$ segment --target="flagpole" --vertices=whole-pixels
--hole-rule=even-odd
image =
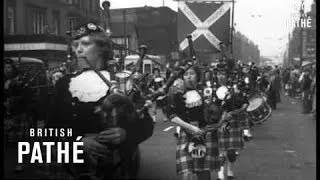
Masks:
[[[232,21],[231,28],[230,39],[231,37],[230,42],[230,51],[232,56],[233,53],[233,38],[234,24],[234,5],[235,1],[233,0],[232,1]]]

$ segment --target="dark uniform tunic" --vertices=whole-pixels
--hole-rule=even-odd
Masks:
[[[73,135],[72,142],[78,136],[83,136],[86,134],[94,133],[96,134],[102,131],[107,128],[105,124],[101,119],[101,115],[94,113],[97,106],[100,105],[103,100],[108,94],[108,92],[105,92],[105,96],[100,98],[97,102],[82,102],[76,97],[72,97],[71,92],[69,91],[71,79],[81,75],[82,71],[78,73],[66,75],[59,80],[56,85],[54,95],[54,101],[51,114],[48,122],[47,127],[59,127],[72,128]],[[130,113],[123,113],[129,108],[125,107],[120,110],[118,118],[118,126],[126,130],[126,139],[121,145],[114,147],[120,151],[123,156],[124,161],[130,161],[126,163],[131,163],[131,152],[137,148],[138,144],[145,140],[151,136],[153,132],[153,127],[152,120],[150,116],[145,115],[143,119],[139,119],[138,117],[131,117],[125,116]],[[105,172],[112,174],[114,169],[103,169],[111,172]],[[83,86],[88,86],[87,82],[83,82]]]
[[[9,143],[13,143],[21,141],[26,141],[28,137],[28,130],[31,126],[31,122],[27,120],[26,114],[26,110],[28,101],[28,91],[22,87],[24,85],[19,83],[16,78],[9,79],[5,78],[3,83],[10,83],[8,89],[4,89],[4,101],[6,104],[4,107],[4,135],[5,141]]]

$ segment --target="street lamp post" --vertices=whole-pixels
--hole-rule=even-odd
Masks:
[[[107,36],[111,36],[112,32],[111,31],[111,25],[110,10],[110,2],[106,0],[104,1],[103,1],[102,5],[104,13],[105,13],[106,19],[105,17],[106,23],[105,27],[106,33],[109,35]]]
[[[303,59],[303,49],[304,51],[303,44],[303,32],[302,21],[304,17],[304,0],[301,0],[300,16],[300,66],[302,65]]]
[[[68,66],[67,67],[68,72],[72,71],[71,70],[71,68],[69,64],[72,60],[73,57],[72,56],[73,51],[72,48],[71,43],[72,43],[73,27],[73,19],[75,18],[69,17],[69,29],[66,33],[66,34],[68,37],[68,47],[67,52],[68,50],[67,57],[67,62]]]

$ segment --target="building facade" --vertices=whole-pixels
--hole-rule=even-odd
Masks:
[[[165,63],[165,61],[169,59],[174,59],[171,56],[173,52],[177,52],[177,16],[176,12],[167,7],[153,7],[146,6],[142,7],[132,8],[112,9],[110,12],[111,37],[113,41],[130,50],[137,51],[140,45],[145,45],[148,47],[147,54],[161,56],[161,63]],[[119,49],[115,49],[115,57],[123,57],[127,55],[132,54],[128,51],[122,51]],[[105,17],[101,18],[105,21]],[[103,27],[106,23],[102,23]]]
[[[316,59],[316,5],[315,0],[311,7],[311,11],[306,14],[311,18],[311,27],[306,29],[305,28],[304,44],[304,53],[303,55],[305,60],[315,61]]]
[[[4,39],[5,45],[4,49],[6,57],[13,57],[24,56],[38,58],[44,61],[49,68],[67,60],[68,51],[68,36],[65,32],[72,30],[79,25],[90,21],[95,23],[99,22],[99,8],[100,10],[99,0],[4,0]]]
[[[242,62],[247,64],[250,62],[255,62],[255,64],[259,65],[260,63],[260,51],[257,45],[244,35],[239,32],[236,32],[233,37],[233,56],[236,61],[240,60]]]
[[[301,28],[297,27],[295,27],[289,36],[289,41],[287,49],[288,55],[287,53],[287,57],[285,57],[284,61],[286,61],[286,65],[289,67],[297,66],[301,66],[303,61],[310,61],[315,62],[316,60],[316,2],[314,1],[309,12],[306,13],[307,17],[311,19],[311,27],[304,27],[302,33],[302,38],[301,35]],[[300,59],[300,54],[302,50],[302,61]],[[301,45],[301,37],[302,39],[302,48]]]

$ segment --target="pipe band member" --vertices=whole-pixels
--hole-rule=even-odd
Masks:
[[[100,27],[92,23],[79,26],[73,41],[73,49],[77,57],[79,70],[71,74],[66,74],[56,82],[53,106],[48,123],[45,127],[58,128],[72,128],[73,137],[64,141],[75,141],[76,136],[81,136],[84,143],[84,164],[76,164],[70,163],[66,169],[61,164],[57,164],[51,168],[55,173],[56,178],[87,179],[92,179],[135,178],[138,171],[137,167],[139,163],[139,152],[138,145],[153,135],[153,125],[151,117],[148,113],[144,113],[142,117],[138,117],[132,103],[127,97],[117,94],[111,94],[110,89],[94,71],[90,69],[88,62],[107,79],[110,80],[110,73],[106,71],[108,62],[113,57],[110,40],[104,30]]]
[[[32,122],[27,119],[26,108],[28,105],[29,98],[30,96],[28,91],[24,87],[22,80],[22,75],[19,71],[15,63],[12,59],[8,58],[4,60],[4,102],[3,100],[4,108],[4,146],[5,150],[9,148],[12,150],[12,148],[17,148],[16,143],[20,141],[26,141],[28,136],[28,130],[31,126]],[[23,169],[22,164],[17,164],[14,170],[17,171],[22,171]]]
[[[183,76],[183,91],[178,90],[171,94],[172,95],[168,113],[171,117],[171,121],[181,126],[177,136],[176,161],[176,170],[178,175],[181,175],[181,179],[194,179],[194,175],[201,179],[209,179],[210,173],[219,169],[220,165],[218,148],[217,135],[217,131],[210,131],[206,132],[201,129],[207,126],[204,110],[204,102],[202,97],[199,92],[198,83],[200,79],[200,72],[197,66],[194,66],[187,70]]]
[[[248,100],[239,90],[235,89],[232,93],[228,93],[224,99],[221,103],[221,106],[224,112],[222,116],[228,119],[226,124],[224,124],[218,132],[219,143],[219,147],[220,155],[223,156],[226,162],[222,165],[218,174],[218,179],[225,179],[224,172],[226,167],[228,179],[234,177],[233,167],[239,150],[243,149],[244,145],[242,129],[242,121],[247,120],[245,114],[246,109],[249,104]]]
[[[160,74],[160,69],[158,68],[154,68],[153,71],[153,76],[149,84],[148,83],[148,88],[151,92],[155,92],[165,84],[165,80]],[[157,102],[162,110],[164,115],[164,121],[166,121],[168,120],[166,116],[166,110],[165,103],[161,103],[164,102],[165,102],[165,100],[166,96],[160,96],[158,99],[158,101],[153,104],[153,112],[152,117],[154,122],[156,122],[156,117],[157,111],[159,106],[157,106]]]

